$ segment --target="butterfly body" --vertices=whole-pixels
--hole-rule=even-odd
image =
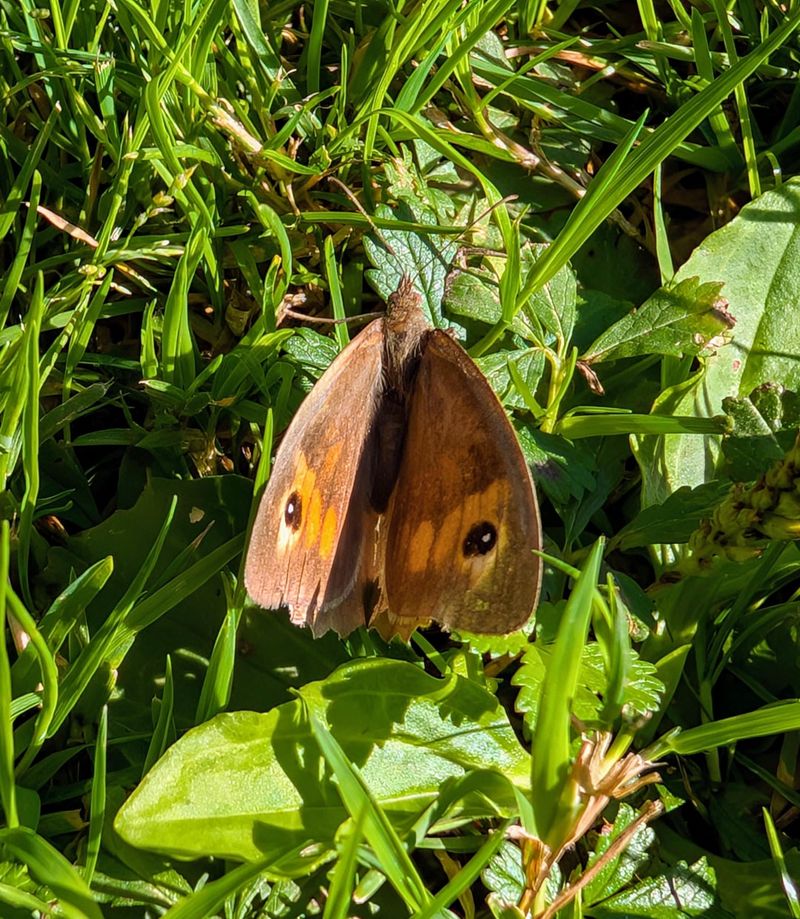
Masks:
[[[530,617],[538,595],[541,565],[533,552],[542,542],[533,482],[510,423],[484,376],[448,333],[429,327],[410,279],[404,278],[387,303],[387,315],[371,323],[333,362],[301,406],[284,437],[254,523],[244,568],[247,592],[265,608],[289,607],[292,620],[321,634],[331,628],[343,635],[368,622],[385,634],[408,636],[416,625],[433,619],[445,626],[498,634],[516,629]]]

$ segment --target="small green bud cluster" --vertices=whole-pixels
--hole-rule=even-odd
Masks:
[[[752,485],[735,484],[728,495],[715,509],[711,517],[702,521],[690,538],[688,545],[689,553],[677,567],[682,574],[697,574],[707,570],[719,559],[741,562],[760,555],[769,540],[786,540],[800,538],[800,433],[791,449]]]

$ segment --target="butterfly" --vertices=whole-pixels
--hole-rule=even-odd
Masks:
[[[335,359],[300,406],[282,440],[252,527],[245,563],[245,584],[250,597],[265,608],[289,607],[292,623],[309,626],[316,636],[333,629],[343,637],[360,625],[374,626],[386,637],[397,634],[406,639],[417,626],[435,620],[445,628],[482,633],[507,633],[524,625],[534,610],[540,589],[542,536],[535,487],[515,433],[495,393],[475,363],[447,332],[429,326],[411,278],[405,275],[388,299],[386,315],[373,321]]]

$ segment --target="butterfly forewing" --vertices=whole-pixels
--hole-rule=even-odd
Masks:
[[[332,626],[343,635],[364,622],[361,603],[349,602],[356,588],[366,541],[373,540],[374,517],[370,515],[368,494],[371,480],[370,433],[380,393],[383,332],[380,318],[367,327],[334,361],[299,408],[282,441],[253,526],[245,563],[245,582],[249,596],[266,608],[290,607],[293,622],[310,625],[317,635]]]

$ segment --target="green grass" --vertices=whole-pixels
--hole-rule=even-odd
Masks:
[[[40,6],[0,1],[0,446],[2,597],[7,639],[0,660],[0,914],[4,916],[537,916],[797,916],[798,594],[800,587],[800,327],[796,321],[800,211],[800,10],[755,2],[653,5],[437,0],[401,5],[353,2],[58,3]],[[301,323],[294,314],[346,318],[377,309],[399,271],[413,274],[433,323],[452,328],[509,410],[539,488],[548,557],[543,597],[532,624],[510,637],[416,634],[407,647],[362,630],[345,640],[311,635],[247,603],[239,571],[254,494],[268,477],[271,452],[306,392],[360,326]]]

